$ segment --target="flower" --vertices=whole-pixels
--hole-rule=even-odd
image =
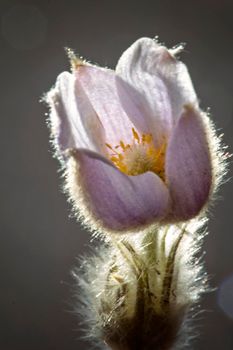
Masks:
[[[200,110],[197,97],[185,65],[175,57],[182,50],[181,46],[169,50],[154,40],[147,38],[141,38],[125,51],[119,60],[115,71],[94,66],[71,55],[72,73],[64,72],[58,77],[55,85],[47,95],[47,101],[50,107],[50,123],[57,154],[61,160],[66,172],[66,187],[73,202],[80,214],[92,229],[102,229],[115,232],[137,231],[157,223],[172,223],[186,221],[203,212],[210,197],[216,189],[220,172],[219,160],[218,141],[208,116]]]

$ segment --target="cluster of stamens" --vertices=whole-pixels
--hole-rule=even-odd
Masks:
[[[107,143],[106,142],[106,146],[111,150],[110,157],[111,160],[119,170],[128,175],[135,176],[146,172],[151,171],[155,173],[163,180],[165,180],[164,162],[165,160],[166,143],[165,142],[158,148],[156,148],[153,142],[153,138],[151,134],[145,134],[139,135],[133,127],[132,132],[133,139],[131,144],[126,144],[121,140],[119,144],[114,147]]]

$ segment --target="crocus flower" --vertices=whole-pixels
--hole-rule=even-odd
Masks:
[[[148,38],[143,38],[138,40],[122,54],[115,71],[95,66],[73,57],[71,61],[73,68],[72,73],[64,72],[58,77],[54,88],[48,93],[47,98],[50,108],[50,123],[57,154],[66,170],[66,186],[73,201],[80,214],[93,229],[100,228],[115,232],[137,231],[156,223],[173,223],[188,220],[202,212],[215,188],[217,181],[215,162],[218,158],[215,135],[207,115],[200,110],[197,97],[185,65],[175,57],[182,47],[169,49]]]

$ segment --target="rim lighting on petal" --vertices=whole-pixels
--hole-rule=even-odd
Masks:
[[[141,175],[135,176],[127,176],[117,169],[112,163],[96,153],[85,150],[79,150],[73,153],[73,155],[79,164],[80,179],[83,187],[88,198],[86,202],[89,203],[90,209],[96,219],[101,221],[102,225],[113,231],[140,229],[163,218],[168,211],[170,200],[169,193],[163,181],[158,176],[151,172],[147,172]]]
[[[94,66],[73,58],[73,73],[64,72],[58,77],[55,87],[48,93],[47,98],[51,111],[50,118],[54,140],[61,155],[66,154],[72,155],[79,165],[80,177],[87,206],[95,218],[103,223],[104,227],[113,230],[139,229],[149,223],[162,222],[176,222],[190,219],[199,214],[208,200],[212,184],[212,158],[207,135],[209,126],[203,122],[202,114],[198,106],[198,101],[186,66],[174,57],[178,50],[169,50],[152,39],[143,38],[138,40],[124,52],[119,60],[115,71]]]

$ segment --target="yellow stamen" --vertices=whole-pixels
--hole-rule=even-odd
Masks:
[[[109,155],[111,160],[119,170],[128,175],[135,176],[146,172],[151,171],[157,174],[161,179],[165,181],[165,177],[164,164],[165,160],[166,144],[165,142],[158,148],[155,147],[153,141],[153,136],[150,134],[145,134],[139,135],[137,131],[133,127],[132,129],[133,139],[131,144],[125,144],[121,139],[119,144],[113,147],[110,144],[106,143],[106,145],[113,153]],[[115,150],[120,148],[120,150],[118,151]]]
[[[138,134],[134,128],[132,128],[133,136],[135,140],[139,143],[140,141],[139,135]]]
[[[120,146],[124,151],[126,147],[127,146],[125,146],[123,141],[120,141]]]
[[[111,150],[113,150],[113,149],[111,145],[107,143],[104,144]],[[119,147],[120,146],[116,146],[115,148]]]

